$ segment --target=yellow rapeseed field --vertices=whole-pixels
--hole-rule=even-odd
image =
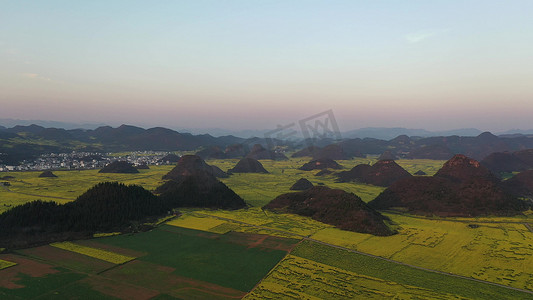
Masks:
[[[260,228],[226,220],[217,219],[216,216],[211,216],[207,214],[214,214],[218,216],[225,215],[226,211],[207,211],[209,210],[195,212],[186,210],[180,217],[166,223],[166,224],[174,226],[205,231],[213,233],[224,234],[230,231],[248,233],[263,234],[280,237],[292,238],[296,237],[289,233],[280,232],[274,229]],[[260,223],[254,225],[262,225],[263,221],[261,218],[253,218],[243,219],[242,215],[260,215],[265,213],[258,214],[259,208],[253,208],[248,211],[239,213],[235,211],[239,216],[234,215],[231,219],[236,221],[245,222],[249,224]]]
[[[289,255],[281,261],[269,275],[248,295],[243,299],[286,299],[290,298],[299,299],[413,299],[417,298],[428,299],[462,299],[455,295],[445,294],[418,287],[410,286],[355,273],[296,256]]]
[[[0,188],[0,198],[2,201],[0,205],[0,213],[14,206],[23,204],[27,202],[40,199],[44,201],[54,201],[60,203],[66,203],[75,199],[97,183],[108,181],[116,181],[128,184],[133,184],[140,185],[149,190],[153,190],[163,183],[162,176],[172,169],[174,165],[167,165],[163,166],[152,166],[147,170],[142,170],[137,174],[126,174],[98,173],[99,170],[87,170],[53,171],[57,178],[39,178],[40,171],[26,172],[8,172],[10,176],[16,177],[11,180],[9,188],[10,192],[3,188]]]
[[[18,264],[13,262],[2,260],[0,258],[0,270],[16,265]]]
[[[59,243],[53,243],[49,245],[65,250],[74,252],[95,258],[109,262],[115,264],[122,264],[135,259],[135,257],[127,256],[105,250],[84,246],[80,245],[70,242],[63,242]]]
[[[14,177],[9,188],[11,192],[5,189],[0,189],[0,198],[2,202],[0,206],[0,212],[30,201],[39,199],[64,203],[72,201],[91,187],[100,182],[107,181],[117,181],[127,184],[135,184],[140,185],[149,190],[153,190],[163,183],[162,176],[172,169],[175,165],[167,165],[163,166],[152,166],[147,170],[142,170],[137,174],[122,174],[98,173],[99,170],[86,170],[54,171],[58,178],[39,178],[38,176],[41,172],[12,172],[8,174]],[[292,158],[286,161],[278,161],[264,160],[260,161],[271,174],[234,174],[228,178],[220,179],[238,194],[249,204],[256,207],[263,206],[280,194],[290,192],[289,188],[301,177],[305,177],[315,184],[324,184],[333,188],[339,188],[357,194],[366,202],[371,201],[385,188],[359,183],[340,183],[336,182],[337,177],[333,175],[323,176],[313,176],[317,171],[304,171],[297,169],[311,158]],[[442,165],[444,161],[420,160],[398,160],[397,162],[412,173],[422,170],[431,175]],[[354,166],[362,163],[367,164],[376,162],[376,157],[358,158],[350,160],[339,160],[338,163],[344,166],[344,170],[348,170]],[[208,163],[218,166],[225,171],[234,166],[238,160],[207,160]]]
[[[323,229],[312,236],[314,239],[371,254],[418,266],[452,273],[520,288],[533,290],[533,234],[523,224],[503,223],[476,223],[472,218],[472,223],[425,219],[421,218],[397,215],[388,215],[392,220],[400,226],[399,234],[388,237],[380,237],[341,230],[334,228]],[[467,225],[478,225],[473,228]]]
[[[254,207],[248,209],[233,211],[228,211],[218,210],[214,211],[206,210],[198,211],[200,213],[234,220],[271,229],[280,230],[290,233],[306,236],[311,235],[322,229],[332,227],[334,226],[312,220],[314,219],[293,214],[284,214],[274,213],[270,211],[264,210],[258,207]]]
[[[122,233],[120,232],[110,232],[108,233],[97,233],[93,234],[93,237],[96,238],[103,237],[107,237],[112,236],[119,235]]]
[[[183,214],[183,215],[168,222],[166,224],[174,226],[182,227],[191,229],[207,231],[212,228],[220,225],[226,223],[225,221],[205,216],[201,216],[190,214]]]

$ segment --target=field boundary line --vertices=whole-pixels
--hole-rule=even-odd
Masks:
[[[96,273],[95,274],[95,275],[99,275],[103,274],[103,273],[111,270],[120,266],[121,266],[125,265],[129,263],[137,260],[137,258],[135,258],[133,259],[120,264],[116,264],[108,268],[103,270]]]
[[[233,299],[241,299],[249,293],[250,292],[246,292],[238,290],[239,291],[245,294],[242,296],[232,296],[225,294],[217,293],[212,291],[204,290],[194,287],[185,287],[176,290],[174,291],[190,290],[194,290],[209,294],[219,296],[225,297]]]
[[[247,295],[253,292],[269,275],[286,259],[297,246],[301,244],[304,240],[305,239],[301,239],[299,242],[294,245],[280,261],[278,261],[274,267],[262,278],[261,279],[246,295]]]
[[[336,245],[314,239],[310,238],[310,236],[306,236],[298,234],[277,229],[273,229],[257,225],[245,223],[246,222],[239,221],[207,214],[202,214],[204,215],[223,220],[236,222],[245,225],[262,229],[275,231],[290,235],[297,236],[309,241],[321,244],[339,249],[358,254],[363,255],[370,257],[405,266],[421,270],[439,274],[459,278],[476,282],[488,284],[530,294],[533,294],[533,291],[513,287],[501,284],[465,276],[432,269],[417,266],[386,258],[375,255]]]

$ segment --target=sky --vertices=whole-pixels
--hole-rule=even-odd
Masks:
[[[193,128],[264,129],[294,122],[323,111],[332,109],[342,130],[369,127],[400,127],[439,130],[462,128],[477,128],[482,130],[533,129],[533,1],[334,1],[260,0],[120,1],[107,0],[79,1],[0,1],[0,118],[48,120],[82,123],[130,124],[148,127]]]

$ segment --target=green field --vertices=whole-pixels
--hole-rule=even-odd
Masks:
[[[136,259],[114,268],[102,260],[92,268],[95,257],[80,257],[73,251],[62,263],[56,259],[63,250],[49,246],[19,251],[20,255],[46,262],[61,271],[44,276],[61,278],[62,271],[81,275],[76,283],[58,283],[51,289],[40,287],[28,292],[22,290],[4,291],[0,280],[0,298],[34,294],[67,296],[82,290],[84,294],[96,293],[112,298],[126,292],[130,284],[138,289],[136,293],[148,299],[155,297],[162,299],[174,297],[184,299],[241,297],[252,288],[281,260],[277,267],[246,297],[253,298],[275,298],[281,295],[291,295],[297,298],[327,297],[316,290],[337,285],[345,288],[331,289],[331,293],[348,298],[451,298],[456,297],[489,299],[532,298],[530,294],[483,283],[426,271],[334,248],[338,246],[423,268],[450,273],[516,288],[533,291],[533,235],[524,224],[533,224],[533,212],[514,217],[432,218],[385,212],[400,232],[396,236],[384,237],[345,231],[301,216],[264,211],[260,208],[278,195],[289,191],[289,187],[303,176],[312,182],[353,192],[368,202],[380,193],[384,188],[358,183],[335,183],[335,176],[314,177],[315,171],[301,171],[297,168],[309,160],[302,158],[285,161],[261,161],[270,174],[236,174],[221,180],[251,204],[251,208],[233,211],[194,209],[182,209],[183,215],[151,231],[133,235],[110,236],[76,243],[92,248],[98,248]],[[59,177],[55,179],[37,177],[40,172],[9,172],[17,178],[12,182],[11,192],[0,188],[0,212],[14,205],[37,199],[39,195],[57,198],[41,198],[63,202],[71,201],[99,181],[116,181],[139,184],[152,190],[162,182],[161,177],[174,166],[159,166],[133,174],[98,174],[96,170],[55,172]],[[445,161],[417,160],[397,160],[399,164],[412,173],[421,170],[432,176]],[[372,163],[375,158],[338,161],[347,169],[361,163]],[[212,160],[207,162],[226,170],[234,166],[237,160]],[[37,279],[23,275],[18,277],[29,286],[40,285]],[[306,238],[329,244],[325,245],[305,241],[293,250],[295,243]],[[21,267],[20,263],[0,271],[0,276]],[[322,274],[313,280],[301,275],[307,272]],[[86,279],[86,275],[100,273],[105,279]],[[113,289],[113,280],[128,284]],[[0,260],[18,263],[8,257]],[[438,287],[439,282],[448,288]]]
[[[296,240],[229,232],[223,235],[215,234],[169,225],[162,225],[156,229],[142,233],[108,237],[85,241],[77,241],[21,250],[13,254],[0,255],[1,261],[12,262],[16,264],[0,271],[0,299],[25,299],[39,297],[64,299],[76,295],[86,299],[94,297],[98,299],[149,299],[156,297],[162,299],[174,297],[178,299],[213,299],[240,298],[253,288],[288,252],[298,241]],[[137,258],[119,261],[111,258],[132,256]]]
[[[125,235],[99,239],[101,243],[149,253],[138,260],[175,268],[174,274],[213,283],[243,291],[249,291],[257,282],[263,278],[274,265],[285,256],[286,252],[277,250],[267,251],[256,248],[251,248],[233,243],[227,243],[215,236],[202,237],[194,230],[164,225],[159,229],[133,235]]]
[[[0,271],[0,299],[32,299],[52,292],[58,288],[70,284],[82,279],[87,275],[82,274],[60,267],[55,267],[44,263],[28,260],[22,257],[16,258],[18,265],[11,267]]]

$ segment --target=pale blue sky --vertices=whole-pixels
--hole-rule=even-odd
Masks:
[[[415,128],[442,129],[469,127],[492,130],[533,127],[530,116],[533,108],[533,1],[192,1],[0,1],[0,118],[38,119],[81,122],[125,123],[150,126],[189,127],[219,127],[235,129],[269,128],[279,124],[285,124],[328,109],[333,109],[343,129],[373,126],[399,126]]]

